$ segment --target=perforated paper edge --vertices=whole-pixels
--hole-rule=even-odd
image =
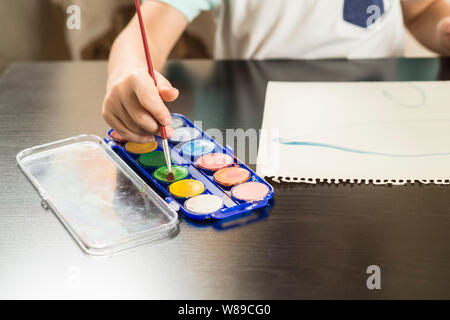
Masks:
[[[310,184],[312,185],[325,183],[334,185],[347,184],[367,185],[386,186],[392,185],[393,186],[405,186],[411,184],[438,185],[450,185],[450,179],[427,179],[423,180],[411,179],[353,179],[331,178],[311,178],[289,177],[277,176],[279,177],[271,176],[265,176],[265,178],[279,184],[284,183]]]

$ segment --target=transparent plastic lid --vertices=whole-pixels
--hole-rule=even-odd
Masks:
[[[88,135],[79,136],[24,150],[17,155],[18,164],[43,198],[43,205],[51,208],[73,236],[85,252],[95,255],[110,255],[128,248],[172,236],[178,230],[177,221],[177,213],[153,190],[98,136]]]

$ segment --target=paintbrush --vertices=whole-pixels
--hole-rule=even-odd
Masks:
[[[157,88],[157,81],[155,76],[149,48],[146,33],[141,11],[140,6],[140,0],[135,0],[135,4],[139,22],[140,29],[144,47],[148,71],[154,82]],[[168,169],[168,181],[174,181],[174,176],[172,170],[170,151],[168,143],[168,140],[165,126],[161,125],[160,127],[162,143],[166,162]]]

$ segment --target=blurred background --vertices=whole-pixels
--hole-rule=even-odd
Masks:
[[[112,42],[134,14],[133,0],[0,0],[0,74],[9,63],[16,61],[73,60],[96,60],[107,59]],[[213,14],[204,11],[189,27],[183,35],[172,53],[171,58],[211,58],[215,30]],[[417,57],[432,56],[433,54],[424,48],[409,35],[405,44],[404,56],[409,57]],[[66,11],[69,6],[75,4],[81,8],[81,30],[69,30],[66,26],[67,15]]]

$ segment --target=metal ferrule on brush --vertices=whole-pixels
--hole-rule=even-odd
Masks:
[[[167,165],[169,173],[172,173],[172,168],[170,155],[170,151],[167,139],[163,139],[162,142],[162,144],[164,152],[165,158]]]
[[[161,126],[161,134],[163,149],[166,162],[168,168],[169,174],[170,175],[172,174],[172,170],[170,152],[169,146],[168,144],[166,128],[165,126]]]

